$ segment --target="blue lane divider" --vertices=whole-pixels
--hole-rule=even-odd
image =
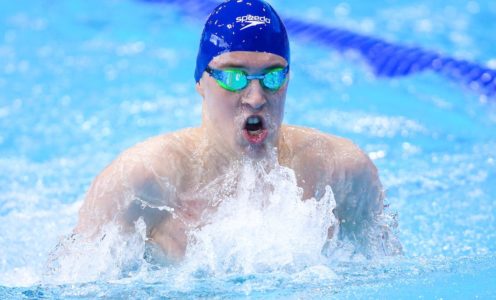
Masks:
[[[390,77],[406,76],[417,72],[429,70],[447,77],[485,95],[492,96],[496,95],[496,70],[491,69],[469,61],[457,59],[417,47],[410,47],[391,43],[381,39],[360,34],[347,30],[308,22],[294,18],[281,16],[285,24],[290,36],[320,44],[341,51],[347,51],[351,50],[359,52],[368,63],[377,76]],[[211,0],[140,0],[146,2],[175,4],[180,7],[183,12],[194,17],[205,19],[208,15],[220,2]]]

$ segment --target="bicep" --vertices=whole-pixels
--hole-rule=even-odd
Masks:
[[[150,169],[149,164],[144,164],[140,162],[125,160],[117,160],[103,171],[94,181],[87,193],[79,214],[79,222],[75,229],[75,233],[82,233],[92,236],[100,232],[103,225],[111,223],[117,225],[122,232],[134,231],[135,222],[142,217],[149,232],[154,225],[159,222],[165,214],[164,210],[172,196],[173,190],[167,179],[158,175]]]
[[[83,203],[79,212],[79,220],[74,232],[92,236],[98,233],[101,229],[103,225],[114,222],[124,228],[128,228],[129,224],[124,216],[132,197],[132,190],[129,184],[124,183],[119,173],[118,166],[111,165],[95,178],[90,187],[86,195]]]
[[[382,213],[383,209],[384,192],[379,178],[377,169],[371,160],[363,153],[360,151],[355,154],[354,160],[344,165],[344,175],[341,176],[336,193],[336,200],[337,204],[336,211],[336,215],[344,227],[355,227],[373,220],[376,215]]]
[[[352,183],[353,188],[350,192],[350,197],[356,199],[356,204],[357,210],[355,219],[359,219],[368,220],[373,218],[378,214],[382,213],[383,209],[384,192],[379,177],[377,169],[371,160],[364,155],[363,161],[355,168]]]

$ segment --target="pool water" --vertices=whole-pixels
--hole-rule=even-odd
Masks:
[[[102,257],[120,256],[129,263],[121,265],[109,264],[93,273],[86,266],[99,261],[94,257],[82,254],[77,261],[62,262],[67,268],[54,275],[50,255],[60,240],[66,240],[77,220],[77,213],[91,180],[123,150],[148,137],[200,124],[201,100],[194,90],[193,70],[202,21],[183,13],[181,6],[130,0],[19,1],[0,3],[0,298],[92,298],[96,297],[135,298],[331,298],[412,298],[487,299],[496,297],[496,112],[495,100],[468,90],[464,86],[428,72],[407,77],[390,79],[376,78],[363,60],[355,53],[340,53],[306,41],[292,40],[292,79],[287,98],[285,122],[314,128],[351,139],[366,151],[376,164],[387,193],[387,216],[397,215],[398,227],[392,229],[401,241],[403,256],[326,260],[297,260],[282,268],[275,262],[266,262],[266,267],[212,273],[191,265],[176,267],[139,261],[137,266],[129,262],[148,251],[139,235],[122,240],[115,236],[111,242],[128,244],[121,249],[105,248],[118,252],[101,253],[95,247],[81,248]],[[496,68],[495,32],[496,3],[489,1],[385,1],[366,4],[359,1],[271,1],[282,15],[340,27],[402,44],[415,45]],[[249,253],[252,245],[248,244],[239,255]],[[279,248],[292,246],[279,239]],[[295,212],[294,219],[303,217]]]

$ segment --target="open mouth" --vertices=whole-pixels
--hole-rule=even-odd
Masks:
[[[252,144],[261,144],[266,138],[268,134],[268,130],[265,128],[264,119],[259,116],[249,116],[245,122],[244,130],[243,131],[245,139]]]

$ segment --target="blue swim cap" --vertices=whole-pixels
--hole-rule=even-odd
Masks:
[[[200,79],[207,66],[214,57],[227,52],[242,51],[267,52],[281,56],[289,63],[290,59],[290,53],[288,37],[285,27],[280,18],[273,8],[267,3],[261,0],[228,0],[216,7],[207,20],[202,35],[196,64],[195,77],[197,83]]]

